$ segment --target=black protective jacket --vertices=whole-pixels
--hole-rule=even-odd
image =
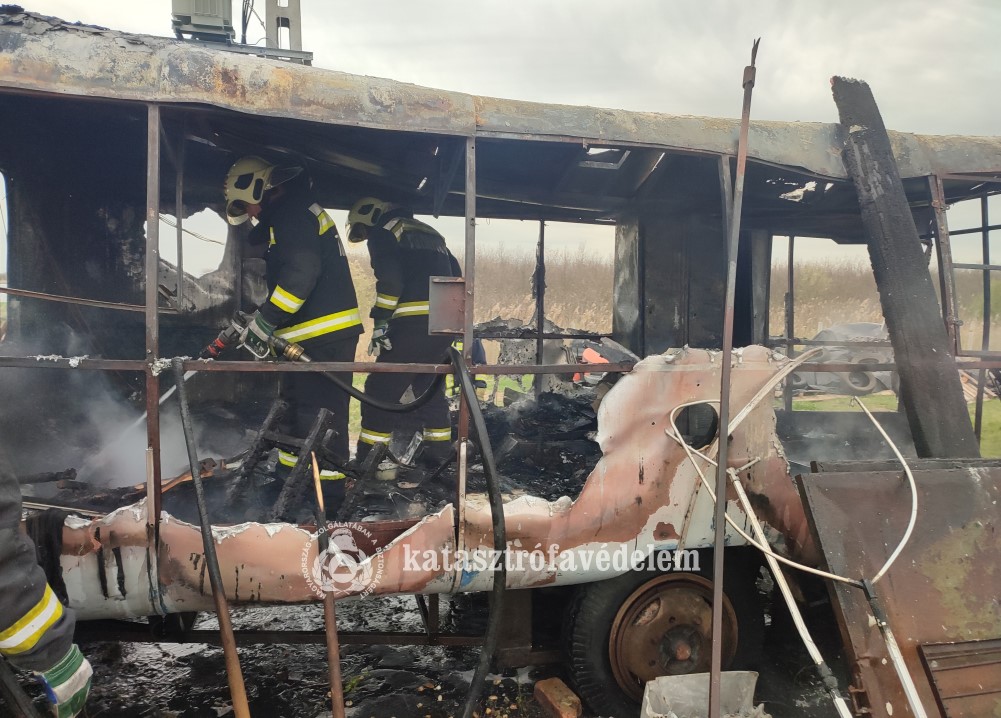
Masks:
[[[73,612],[64,606],[47,582],[45,573],[38,563],[35,548],[29,539],[20,532],[21,504],[20,486],[5,457],[0,455],[0,654],[21,669],[45,672],[54,667],[71,648],[75,622]]]
[[[362,329],[356,296],[342,242],[332,219],[305,189],[292,190],[264,209],[251,235],[251,243],[268,242],[268,248],[264,257],[267,265],[266,274],[269,296],[260,309],[262,317],[277,327],[275,335],[302,345],[307,349],[361,334]]]
[[[394,322],[415,317],[426,319],[429,313],[429,280],[431,276],[461,277],[460,265],[446,246],[444,238],[432,227],[411,217],[390,214],[380,227],[372,228],[367,235],[371,263],[376,279],[376,302],[369,315],[377,321],[390,320]]]

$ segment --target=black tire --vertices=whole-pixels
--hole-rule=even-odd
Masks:
[[[693,588],[698,591],[711,590],[712,551],[701,551],[700,556],[700,571],[665,574],[649,570],[632,572],[609,580],[583,585],[577,588],[565,619],[563,637],[569,676],[579,696],[595,714],[612,718],[633,718],[639,714],[642,685],[623,677],[622,660],[617,661],[618,669],[613,668],[612,628],[621,609],[629,614],[625,603],[657,587],[661,590],[677,581],[689,599]],[[724,594],[736,623],[736,647],[729,651],[724,645],[724,668],[755,669],[760,660],[764,633],[764,616],[756,582],[760,572],[760,555],[755,549],[733,548],[727,551],[724,582]],[[658,671],[656,675],[709,671],[699,666],[708,660],[710,644],[701,645],[699,656],[692,652],[700,665],[691,660],[671,663],[674,668]],[[671,635],[682,628],[679,624],[663,635],[656,650],[663,651],[670,645]],[[622,634],[620,621],[616,627],[617,636]],[[726,652],[732,653],[731,660],[726,661]]]
[[[850,372],[839,372],[835,374],[841,381],[845,390],[849,395],[860,396],[867,395],[878,389],[880,383],[871,372],[860,369]]]

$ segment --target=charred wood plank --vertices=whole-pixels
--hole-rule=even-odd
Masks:
[[[959,376],[910,209],[887,133],[870,88],[863,82],[835,76],[831,85],[846,139],[841,158],[857,192],[875,278],[900,377],[902,400],[919,457],[980,457],[979,449],[965,402]]]
[[[76,469],[70,468],[62,471],[52,472],[46,472],[19,477],[17,481],[21,484],[30,484],[47,483],[63,481],[75,481],[77,474]]]

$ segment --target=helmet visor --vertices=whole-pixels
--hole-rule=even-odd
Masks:
[[[248,204],[243,200],[233,200],[227,203],[226,212],[226,218],[229,224],[234,225],[238,225],[246,222],[249,218],[247,211]]]
[[[367,238],[367,231],[368,227],[364,224],[360,222],[356,222],[349,225],[347,229],[348,241],[354,243],[364,242]]]

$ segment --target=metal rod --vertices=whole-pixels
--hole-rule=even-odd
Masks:
[[[184,304],[183,234],[183,216],[184,212],[183,205],[184,182],[186,147],[186,138],[187,116],[182,119],[182,125],[175,158],[175,207],[176,229],[176,302],[178,310],[183,310]]]
[[[147,523],[152,529],[150,551],[155,554],[161,507],[161,493],[162,481],[160,461],[159,392],[158,371],[154,372],[154,364],[159,356],[159,325],[158,309],[160,175],[160,136],[161,128],[160,107],[155,104],[148,104],[147,151],[146,253],[145,262],[145,356],[146,364],[147,462],[147,481],[149,490],[147,496]]]
[[[7,294],[16,296],[63,303],[80,305],[99,308],[103,308],[134,312],[146,312],[146,305],[138,305],[87,299],[6,287],[0,287],[0,294]],[[158,308],[159,313],[178,313],[172,308]]]
[[[536,296],[536,365],[542,365],[544,356],[544,343],[543,334],[545,330],[545,301],[546,279],[545,250],[545,221],[540,221],[534,282],[534,288]],[[533,387],[536,398],[540,397],[543,381],[534,381]]]
[[[249,718],[250,714],[244,681],[237,651],[226,597],[207,508],[193,431],[184,378],[184,372],[181,360],[176,357],[172,362],[178,393],[182,426],[195,493],[204,552],[224,650],[227,677],[234,711],[237,718]]]
[[[992,299],[991,295],[990,252],[989,210],[987,197],[981,197],[981,228],[983,272],[983,317],[981,350],[986,353],[990,348],[991,318]],[[976,437],[982,448],[982,431],[984,400],[987,377],[986,369],[980,369],[978,375],[974,429]]]
[[[523,331],[519,329],[515,331],[480,331],[476,332],[476,337],[482,339],[498,339],[531,340],[539,338],[538,332],[531,330]],[[613,338],[612,333],[585,332],[543,332],[541,339],[589,339],[597,341],[603,338]]]
[[[890,625],[882,602],[876,593],[873,583],[868,580],[863,580],[863,586],[875,621],[883,636],[891,662],[900,680],[903,691],[914,718],[927,718],[927,714]]]
[[[274,363],[264,362],[223,362],[186,359],[184,363],[185,369],[198,372],[242,372],[261,373],[352,371],[360,373],[417,373],[446,374],[451,372],[451,365],[357,362],[315,362],[304,364],[285,362]],[[139,360],[114,360],[36,355],[24,357],[0,356],[0,367],[125,371],[144,371],[148,366],[146,362]],[[555,364],[542,366],[522,365],[473,365],[476,374],[536,374],[586,372],[595,370],[595,364]],[[634,366],[634,362],[601,364],[601,372],[612,373],[630,372]]]
[[[936,235],[936,251],[938,263],[941,297],[944,318],[953,356],[959,351],[961,344],[958,328],[959,322],[957,312],[954,271],[953,272],[950,236],[946,213],[946,201],[941,179],[934,175],[928,178],[932,199],[932,207],[934,211]]]
[[[753,42],[750,64],[744,68],[742,83],[744,92],[740,132],[737,150],[736,176],[731,186],[729,157],[720,157],[720,177],[722,185],[723,211],[728,231],[726,291],[720,383],[719,427],[729,427],[729,411],[731,362],[732,358],[736,276],[747,151],[750,109],[756,71],[755,62],[760,39]],[[712,638],[709,702],[709,718],[719,718],[722,660],[723,577],[724,573],[726,497],[728,442],[728,431],[720,430],[718,442],[718,461],[716,481],[715,521]],[[728,202],[732,186],[732,204]]]
[[[114,641],[173,643],[203,643],[211,645],[222,645],[219,630],[197,629],[182,633],[159,636],[153,635],[145,624],[131,623],[119,620],[109,619],[82,622],[78,630],[78,639],[101,642]],[[426,631],[414,632],[366,632],[342,631],[338,634],[340,645],[400,645],[415,646],[438,645],[458,647],[476,647],[483,645],[483,636],[466,634],[438,634],[434,641],[429,638]],[[326,635],[324,630],[296,631],[274,631],[251,629],[236,629],[234,635],[238,646],[263,644],[304,645],[317,645],[326,643]]]
[[[472,352],[474,337],[475,291],[475,232],[476,210],[476,147],[474,138],[468,137],[465,144],[465,231],[464,260],[465,290],[463,346],[463,355],[468,365],[472,363]],[[458,453],[458,475],[456,504],[459,508],[456,519],[458,549],[464,548],[463,542],[465,518],[465,479],[468,468],[468,453],[466,449],[468,443],[470,415],[467,402],[460,402],[457,430],[457,440],[461,448]]]
[[[988,264],[985,259],[985,263],[980,264],[968,263],[953,263],[954,269],[983,270],[988,272],[993,271],[1001,271],[1001,265]],[[959,234],[959,232],[952,232],[953,235]],[[984,228],[980,231],[990,231]]]
[[[797,337],[778,337],[769,339],[767,343],[775,346],[779,346],[791,344],[795,346],[801,345],[806,346],[867,347],[892,347],[890,340],[820,340],[808,339]]]
[[[326,644],[332,707],[332,718],[344,718],[345,714],[335,604],[333,593],[327,592],[323,597]],[[329,538],[326,526],[325,509],[320,476],[320,469],[314,452],[310,452],[317,505],[316,519],[318,530],[318,547],[321,553],[326,553],[329,547]]]
[[[795,235],[790,235],[788,241],[787,264],[787,291],[785,297],[785,334],[787,339],[786,344],[786,355],[792,360],[794,351],[795,323],[794,313],[795,307],[794,283],[795,277],[794,269],[795,249]],[[786,411],[792,411],[793,392],[792,381],[786,381],[783,390],[784,407]]]

